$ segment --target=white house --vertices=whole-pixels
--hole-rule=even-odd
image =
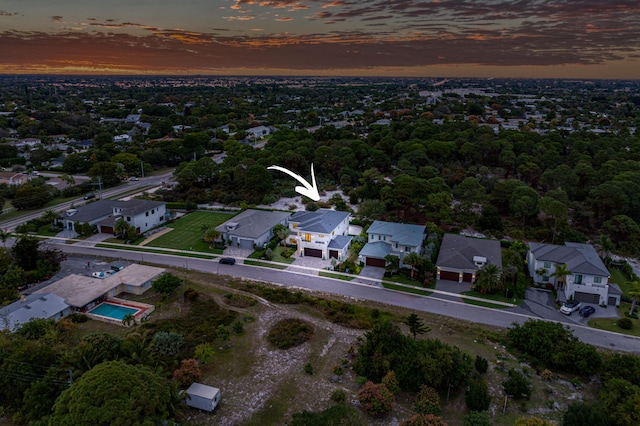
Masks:
[[[290,212],[266,211],[248,209],[220,225],[216,229],[225,241],[229,241],[232,246],[251,249],[261,246],[266,243],[274,236],[273,229],[277,224],[288,225],[287,221],[291,214]]]
[[[608,283],[610,277],[609,272],[591,244],[566,242],[564,246],[531,242],[527,256],[528,267],[530,275],[536,283],[550,283],[557,288],[560,281],[564,281],[564,285],[559,290],[559,294],[563,294],[567,301],[572,299],[577,301],[602,305],[608,304],[613,305],[620,305],[620,293]],[[565,277],[554,277],[557,265],[565,264],[570,274]]]
[[[120,134],[122,135],[117,135],[113,137],[114,144],[115,143],[129,143],[133,141],[133,138],[128,134]]]
[[[152,228],[165,223],[167,214],[165,202],[152,201],[148,200],[131,199],[127,201],[107,200],[100,200],[72,209],[68,209],[59,220],[62,222],[65,229],[75,230],[76,224],[88,223],[93,226],[97,226],[98,232],[113,234],[115,222],[122,217],[129,225],[133,225],[136,229],[138,233],[143,233]]]
[[[350,213],[325,209],[320,209],[316,211],[302,211],[294,213],[289,219],[289,226],[291,233],[288,243],[297,245],[300,256],[307,256],[325,259],[334,258],[342,260],[348,256],[348,250],[351,244],[351,239],[348,235]]]
[[[252,139],[259,139],[266,136],[270,134],[270,128],[265,126],[260,125],[262,126],[258,126],[247,129],[246,132]]]
[[[359,254],[360,260],[369,266],[385,267],[385,256],[390,254],[397,256],[400,260],[400,266],[405,265],[401,262],[407,254],[413,252],[421,255],[422,247],[422,243],[425,237],[425,225],[419,225],[407,224],[379,221],[374,221],[367,230],[368,238],[368,242],[362,249]]]
[[[66,304],[63,298],[53,293],[46,292],[42,293],[35,293],[25,297],[5,307],[0,309],[0,330],[7,330],[14,331],[20,328],[24,324],[33,319],[39,318],[44,319],[53,319],[57,320],[66,317],[71,313],[72,309],[68,304]]]

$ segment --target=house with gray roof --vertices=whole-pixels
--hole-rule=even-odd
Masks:
[[[592,245],[572,242],[567,242],[563,245],[547,244],[530,242],[527,257],[529,273],[535,282],[542,284],[549,283],[557,288],[560,281],[564,283],[559,290],[559,295],[563,295],[566,300],[575,300],[580,302],[604,305],[608,304],[618,306],[621,298],[621,292],[617,284],[609,283],[610,273],[596,252]],[[565,277],[557,277],[553,275],[558,265],[566,265],[569,275]]]
[[[273,229],[276,225],[281,224],[287,227],[289,217],[291,216],[291,212],[271,211],[265,211],[248,209],[220,225],[216,229],[224,240],[229,242],[232,246],[250,249],[261,247],[274,237]]]
[[[307,256],[325,259],[335,258],[342,261],[348,257],[348,250],[351,244],[351,239],[348,235],[350,213],[326,209],[320,209],[316,211],[300,211],[293,214],[289,219],[289,226],[291,233],[288,243],[296,245],[299,256]]]
[[[496,240],[482,239],[455,234],[444,234],[436,264],[438,280],[454,281],[460,283],[465,282],[474,283],[477,271],[489,264],[493,264],[502,269],[502,262],[500,242]]]
[[[147,200],[131,199],[126,201],[110,200],[99,200],[94,202],[90,202],[82,206],[66,210],[58,221],[63,223],[64,229],[74,230],[78,224],[87,223],[97,228],[98,232],[103,233],[114,234],[114,230],[115,222],[122,218],[130,225],[134,226],[139,234],[143,233],[150,229],[165,223],[167,215],[165,202]]]
[[[72,308],[66,303],[62,297],[52,293],[45,292],[43,293],[33,294],[23,297],[19,300],[7,306],[0,309],[0,330],[6,330],[15,331],[23,325],[33,319],[53,319],[57,320],[66,317],[72,312]]]
[[[420,255],[422,251],[422,244],[424,240],[426,227],[422,225],[407,224],[381,221],[374,221],[367,230],[368,241],[359,253],[359,259],[368,266],[383,267],[386,265],[385,256],[390,255],[398,256],[400,260],[400,267],[404,267],[403,260],[406,255],[413,252]]]

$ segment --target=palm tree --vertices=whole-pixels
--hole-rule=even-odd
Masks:
[[[277,224],[273,229],[274,234],[281,240],[282,240],[283,247],[286,247],[286,239],[290,234],[291,233],[290,229],[286,226],[282,224]]]
[[[209,243],[209,248],[212,248],[216,240],[220,237],[221,233],[214,228],[208,228],[205,232],[203,238],[204,241]]]
[[[70,186],[74,185],[75,183],[75,179],[72,175],[68,174],[64,174],[60,176],[60,180]]]
[[[411,268],[411,279],[413,279],[414,275],[414,268],[420,264],[422,259],[420,257],[417,252],[411,252],[407,254],[406,254],[402,261],[405,264],[410,266]]]
[[[6,247],[6,241],[10,236],[11,234],[5,229],[1,230],[0,231],[0,239],[2,242],[5,249]]]
[[[574,273],[568,269],[568,265],[566,264],[556,264],[555,267],[555,271],[550,275],[556,278],[556,286],[557,288],[559,283],[566,284],[565,279],[568,276],[572,275]]]
[[[48,209],[43,212],[43,213],[41,217],[42,220],[49,223],[50,224],[50,228],[53,228],[54,224],[55,221],[59,218],[59,214],[52,209]]]
[[[115,235],[119,238],[123,238],[128,229],[129,226],[127,222],[124,218],[119,218],[121,219],[116,220],[114,224],[114,231]]]
[[[128,313],[124,315],[122,320],[122,324],[128,327],[132,324],[135,325],[136,325],[136,321],[134,315],[130,313]]]
[[[396,273],[399,268],[400,258],[396,255],[389,254],[385,256],[385,267],[386,271],[392,274]]]
[[[482,294],[491,293],[498,291],[502,289],[501,270],[496,264],[488,263],[479,270],[477,271],[474,286],[474,288]]]
[[[629,286],[629,290],[625,292],[627,296],[632,297],[631,309],[630,307],[629,315],[632,315],[636,306],[637,302],[640,297],[640,279],[636,275],[634,280],[626,283],[626,286]]]

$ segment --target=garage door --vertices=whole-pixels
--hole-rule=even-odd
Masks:
[[[456,272],[445,271],[441,271],[440,274],[440,279],[442,280],[459,281],[459,274]]]
[[[365,262],[367,266],[381,267],[384,268],[385,266],[385,260],[379,258],[367,257]]]
[[[463,282],[471,282],[472,280],[472,274],[470,273],[463,273]]]
[[[320,249],[305,248],[304,251],[304,255],[306,256],[322,258],[322,250]]]
[[[104,233],[113,234],[113,227],[109,226],[101,226],[101,233]]]
[[[253,240],[243,239],[239,239],[240,243],[239,247],[242,248],[249,249],[253,249]]]
[[[329,253],[329,258],[333,258],[337,259],[339,258],[337,250],[330,250]]]
[[[609,297],[608,300],[608,305],[613,305],[614,307],[617,303],[617,298],[615,297]]]
[[[579,302],[590,303],[598,304],[600,299],[598,294],[587,293],[583,292],[575,292],[574,295],[574,299]]]

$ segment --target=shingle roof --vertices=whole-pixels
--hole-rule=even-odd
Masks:
[[[129,215],[134,216],[139,213],[158,207],[166,203],[164,202],[146,200],[132,199],[127,201],[107,200],[104,199],[89,203],[83,206],[76,207],[77,212],[71,216],[65,214],[61,215],[64,219],[68,219],[79,222],[92,222],[102,218],[105,218],[113,214],[114,207],[123,208],[123,215]]]
[[[361,256],[366,257],[383,258],[391,252],[391,246],[384,242],[371,242],[366,244],[361,250],[359,254]]]
[[[609,272],[597,254],[592,245],[579,243],[566,242],[564,246],[531,242],[529,245],[529,249],[537,261],[547,261],[560,264],[567,264],[568,269],[573,273],[601,276],[608,276]]]
[[[228,233],[232,235],[246,238],[255,239],[261,236],[278,224],[282,223],[292,214],[288,212],[254,210],[248,209],[217,227],[216,230],[223,233]],[[229,230],[226,227],[231,224],[236,224],[235,229]]]
[[[290,218],[290,222],[298,223],[298,230],[303,231],[318,233],[330,233],[346,218],[350,216],[350,212],[337,211],[325,209],[320,209],[316,211],[302,211],[294,213]]]
[[[374,221],[368,229],[367,234],[374,234],[387,235],[391,237],[391,242],[406,246],[419,247],[424,239],[424,234],[426,227],[422,225],[407,224],[381,221]]]
[[[352,239],[352,238],[353,237],[349,236],[338,235],[333,238],[328,245],[329,250],[330,249],[343,249],[348,246]]]
[[[476,270],[480,269],[473,260],[474,256],[486,257],[488,263],[494,264],[502,268],[501,250],[499,241],[495,240],[481,239],[473,238],[455,234],[445,234],[441,246],[439,254],[437,259],[436,266],[440,267],[469,270]]]

